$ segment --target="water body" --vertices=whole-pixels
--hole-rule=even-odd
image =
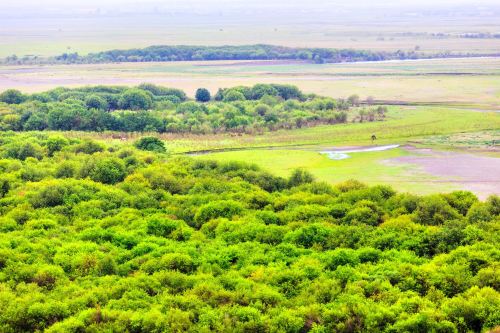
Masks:
[[[327,156],[328,158],[334,160],[341,160],[345,159],[350,158],[349,154],[354,153],[370,152],[383,151],[393,149],[400,147],[401,146],[396,144],[394,145],[390,145],[371,147],[363,147],[352,149],[348,148],[346,149],[342,149],[331,151],[321,151],[320,154],[328,155]]]

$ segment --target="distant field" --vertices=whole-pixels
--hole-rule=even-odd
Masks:
[[[132,15],[126,16],[114,15],[110,16],[92,15],[76,16],[67,18],[7,17],[0,20],[1,39],[0,58],[15,54],[20,56],[29,55],[49,56],[69,52],[77,52],[81,54],[119,48],[130,48],[164,44],[211,45],[230,45],[263,43],[290,46],[367,49],[392,51],[401,50],[412,50],[417,47],[422,52],[434,53],[446,51],[468,53],[485,53],[500,52],[500,39],[482,39],[458,38],[457,35],[472,32],[486,32],[495,33],[499,31],[499,22],[496,16],[483,17],[457,16],[438,17],[406,16],[397,18],[369,13],[348,13],[325,3],[326,9],[332,15],[324,17],[324,13],[302,13],[302,7],[294,11],[288,8],[287,14],[277,18],[271,11],[260,15],[251,19],[237,10],[230,15],[210,19],[199,13],[190,13],[186,15]],[[444,34],[438,36],[432,34]]]
[[[40,91],[59,86],[76,86],[98,84],[136,85],[143,82],[150,82],[183,89],[192,96],[198,87],[207,87],[214,93],[218,88],[267,82],[295,84],[306,92],[335,97],[346,97],[352,94],[357,94],[364,98],[372,96],[379,100],[468,105],[490,109],[500,109],[500,58],[469,58],[465,59],[439,59],[431,60],[330,64],[320,65],[296,62],[248,61],[189,62],[169,63],[138,63],[82,65],[32,66],[0,66],[0,90],[15,88],[28,92]]]

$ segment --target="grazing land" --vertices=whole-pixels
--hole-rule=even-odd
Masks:
[[[319,152],[320,146],[315,150],[311,147],[305,150],[299,148],[266,151],[258,150],[247,150],[231,152],[225,152],[196,156],[202,159],[214,159],[218,161],[251,161],[266,170],[271,170],[278,175],[288,176],[298,167],[309,171],[319,180],[331,183],[336,183],[352,179],[357,179],[365,183],[373,185],[387,184],[400,191],[424,194],[457,190],[470,190],[483,199],[493,194],[499,194],[500,178],[497,171],[500,167],[500,154],[498,150],[493,154],[475,153],[459,151],[440,151],[429,149],[414,149],[411,145],[390,151],[353,153],[346,159],[336,161]]]
[[[500,58],[467,58],[463,59],[443,59],[362,63],[324,64],[320,65],[300,62],[252,61],[181,62],[169,63],[133,63],[88,65],[0,66],[0,91],[12,88],[19,89],[25,92],[40,92],[63,85],[70,87],[99,84],[131,86],[146,82],[183,89],[193,98],[196,88],[204,87],[215,93],[218,88],[261,83],[284,83],[296,85],[305,92],[337,98],[357,94],[363,98],[371,96],[378,100],[393,102],[460,104],[473,108],[500,109]]]
[[[194,134],[183,134],[163,133],[158,136],[167,142],[172,153],[192,153],[217,150],[258,148],[274,147],[319,146],[319,150],[334,146],[372,146],[371,135],[377,134],[377,144],[410,143],[436,145],[440,148],[444,148],[454,145],[459,139],[454,139],[460,132],[462,136],[473,135],[478,135],[481,139],[470,138],[469,143],[474,147],[479,142],[482,147],[494,146],[499,134],[498,129],[500,125],[500,114],[496,112],[478,112],[462,109],[443,107],[426,107],[390,106],[384,121],[358,123],[338,124],[334,126],[321,126],[291,130],[279,130],[265,133],[261,135],[247,135],[234,133],[198,135]],[[134,140],[141,136],[141,133],[121,133],[117,140],[111,133],[99,133],[69,132],[65,134],[81,138],[94,138],[107,141]]]

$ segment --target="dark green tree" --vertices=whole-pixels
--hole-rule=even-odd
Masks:
[[[203,88],[199,88],[196,92],[195,97],[198,102],[207,102],[211,100],[211,96],[209,91],[207,89]]]
[[[166,152],[166,150],[164,142],[158,138],[154,137],[143,137],[134,143],[135,147],[141,150],[159,152]]]
[[[152,108],[153,104],[152,94],[146,91],[139,89],[134,89],[127,90],[122,94],[120,98],[119,103],[120,108],[124,109],[133,110],[148,110]]]
[[[108,108],[108,102],[102,97],[98,95],[93,94],[85,98],[85,103],[87,107],[87,108],[92,109],[103,110],[107,110]]]
[[[25,101],[27,97],[23,95],[20,91],[12,89],[9,89],[0,94],[0,102],[3,102],[9,104],[19,104]]]

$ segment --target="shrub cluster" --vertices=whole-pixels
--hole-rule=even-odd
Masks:
[[[232,162],[220,163],[189,158],[171,158],[157,151],[158,142],[150,138],[133,145],[106,146],[98,142],[39,134],[16,134],[11,132],[0,135],[0,332],[182,332],[485,332],[500,325],[499,262],[500,199],[495,195],[482,203],[472,193],[462,191],[426,196],[398,193],[386,186],[369,187],[352,180],[335,186],[317,182],[307,171],[297,170],[288,178],[275,177],[253,165]]]
[[[71,89],[67,88],[58,88],[46,92],[27,95],[15,90],[8,90],[0,94],[0,130],[29,131],[57,130],[100,131],[146,132],[193,133],[245,132],[253,133],[271,130],[298,128],[323,124],[342,123],[348,121],[348,109],[359,104],[359,100],[348,100],[327,98],[314,95],[305,95],[296,86],[275,84],[258,84],[252,87],[237,87],[219,90],[212,99],[207,89],[199,88],[196,94],[196,101],[189,100],[183,91],[149,84],[142,84],[134,88],[111,86],[96,86]],[[373,121],[383,119],[380,114],[372,110],[373,117],[364,116],[365,111],[359,111],[359,116],[352,114],[350,117]]]

